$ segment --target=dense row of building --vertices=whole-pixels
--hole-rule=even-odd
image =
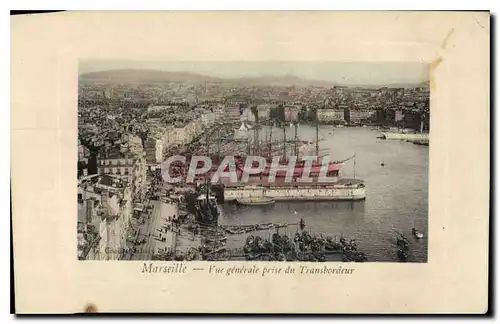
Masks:
[[[96,179],[99,181],[80,184],[78,192],[78,225],[77,229],[78,237],[78,258],[82,260],[117,260],[122,258],[126,250],[127,242],[131,242],[134,238],[134,234],[130,225],[134,212],[134,205],[132,200],[133,192],[131,184],[124,181],[117,177],[113,177],[104,175]]]
[[[163,161],[163,155],[167,149],[189,143],[213,126],[217,119],[222,119],[223,107],[186,107],[182,105],[150,105],[146,107],[123,107],[119,105],[108,104],[99,106],[79,106],[79,131],[78,154],[79,177],[78,204],[78,250],[80,259],[119,259],[126,256],[126,248],[134,242],[134,235],[131,220],[140,209],[147,189],[147,174],[152,166],[156,166]]]
[[[144,195],[146,188],[146,180],[147,172],[146,155],[141,139],[137,136],[123,132],[119,138],[105,143],[102,148],[96,156],[96,172],[88,172],[88,166],[84,170],[79,179],[78,196],[78,255],[80,259],[114,260],[123,257],[128,241],[132,241],[134,234],[130,225],[134,212],[134,206],[138,198]],[[88,148],[80,144],[78,150],[92,154]],[[90,160],[88,155],[85,159]]]

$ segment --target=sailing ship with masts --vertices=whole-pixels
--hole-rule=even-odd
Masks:
[[[294,139],[286,140],[286,125],[280,125],[283,132],[283,137],[281,141],[273,142],[273,128],[269,128],[269,136],[264,143],[260,143],[258,133],[254,132],[254,140],[248,144],[248,155],[265,157],[267,164],[261,173],[251,175],[247,183],[231,183],[226,177],[220,180],[224,188],[224,200],[269,199],[274,201],[291,200],[364,200],[366,196],[364,181],[358,178],[340,178],[340,170],[346,162],[352,160],[355,164],[355,155],[341,161],[330,161],[324,160],[324,156],[320,156],[318,126],[316,124],[316,160],[307,162],[300,153],[299,145],[307,145],[311,143],[299,141],[297,132],[298,124],[294,123]],[[290,181],[286,181],[287,170],[283,169],[277,171],[274,180],[270,175],[273,158],[282,153],[279,159],[279,165],[287,165],[291,162],[287,152],[288,144],[293,144],[293,154],[296,158],[293,174]],[[245,156],[235,157],[238,180],[242,176],[246,160]],[[308,176],[310,182],[302,182],[301,179],[306,171],[307,163],[311,164]],[[281,151],[276,151],[276,143]],[[325,174],[329,180],[322,179]],[[258,166],[256,161],[254,167]]]
[[[273,127],[270,127],[268,136],[262,143],[257,129],[253,129],[253,141],[250,130],[246,143],[246,152],[240,150],[234,157],[237,177],[237,181],[224,177],[220,178],[218,184],[222,191],[224,200],[234,201],[263,200],[281,201],[306,200],[312,201],[319,200],[362,200],[366,199],[365,185],[362,179],[356,178],[355,173],[353,178],[345,178],[340,176],[340,170],[346,162],[353,161],[355,170],[355,155],[340,161],[329,161],[320,155],[319,138],[319,126],[316,125],[315,157],[314,161],[304,159],[305,154],[300,154],[300,145],[303,151],[314,143],[299,140],[297,132],[298,124],[294,123],[294,138],[287,141],[286,134],[287,124],[281,124],[279,131],[283,130],[283,138],[275,140],[276,134],[273,134]],[[246,182],[241,181],[248,155],[265,157],[266,165],[260,172],[251,174]],[[274,158],[279,157],[278,165],[287,166],[291,161],[290,156],[296,156],[293,174],[287,178],[287,168],[278,168],[274,178],[271,169]],[[220,139],[217,145],[217,158],[212,160],[212,167],[203,177],[211,177],[219,168],[219,164],[221,160]],[[210,144],[207,137],[206,149],[208,156],[212,156],[209,151]],[[289,148],[293,146],[293,154],[288,155]],[[256,161],[252,167],[260,167]],[[229,171],[229,166],[225,167],[224,172]],[[189,165],[189,159],[185,165]],[[307,182],[302,181],[306,178]]]

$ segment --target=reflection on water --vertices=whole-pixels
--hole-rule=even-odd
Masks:
[[[316,233],[323,233],[333,236],[343,235],[350,239],[355,238],[361,251],[365,252],[370,261],[397,261],[394,230],[403,233],[411,240],[409,262],[427,262],[428,186],[428,147],[416,145],[402,141],[388,141],[377,139],[379,132],[365,128],[340,128],[331,133],[331,127],[322,126],[320,130],[321,148],[329,150],[332,159],[342,159],[356,153],[355,175],[365,180],[367,193],[366,201],[347,202],[278,202],[273,205],[263,206],[241,206],[234,204],[225,204],[220,224],[286,223],[298,223],[301,217],[305,220],[307,230]],[[242,247],[246,235],[229,236],[228,247]],[[300,138],[314,138],[316,130],[312,127],[300,126],[299,131]],[[351,178],[354,174],[354,163],[348,161],[342,170],[343,176]],[[424,239],[418,241],[412,237],[411,228],[416,227],[425,234]],[[285,230],[295,234],[296,227],[291,225]],[[264,236],[269,235],[268,231],[258,234]]]

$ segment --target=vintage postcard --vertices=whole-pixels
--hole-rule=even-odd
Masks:
[[[12,18],[12,168],[16,306],[19,313],[133,312],[206,313],[484,313],[488,310],[489,138],[489,12],[68,12],[41,16]],[[476,166],[464,161],[474,158]]]

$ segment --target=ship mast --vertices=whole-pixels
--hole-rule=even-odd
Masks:
[[[205,181],[206,193],[206,202],[208,206],[209,200],[209,184],[208,177],[205,177]]]
[[[316,124],[316,151],[317,161],[319,164],[319,126],[317,122]]]
[[[210,149],[209,134],[211,132],[206,132],[206,156],[208,157],[210,156],[210,152],[209,147]]]
[[[284,122],[283,125],[283,159],[286,160],[286,128]]]
[[[294,153],[297,158],[298,156],[298,139],[297,128],[298,126],[296,122],[295,124],[295,135],[294,133],[295,137],[295,153]]]
[[[265,129],[265,136],[264,136],[265,138],[263,146],[264,145],[265,145],[265,149],[261,149],[261,153],[266,151],[267,150],[268,140],[268,136],[269,134],[267,126]]]
[[[355,155],[354,153],[353,166],[353,177],[355,180],[356,176],[356,162]]]
[[[268,157],[269,158],[271,158],[272,154],[272,137],[273,123],[270,128],[269,144]]]
[[[254,141],[253,145],[254,149],[253,150],[253,154],[256,155],[256,153],[259,147],[258,144],[258,134],[257,129],[254,128]]]
[[[250,156],[251,154],[251,143],[250,138],[247,138],[247,155]]]
[[[220,131],[220,127],[218,127],[217,130],[217,158],[218,162],[220,160],[221,148],[221,144]]]

